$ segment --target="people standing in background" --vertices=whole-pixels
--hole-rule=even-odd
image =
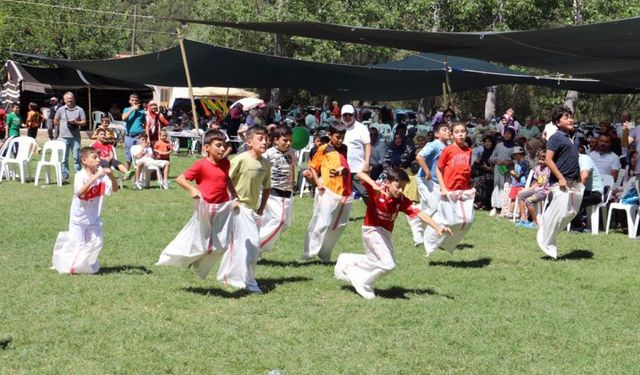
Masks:
[[[59,127],[59,137],[65,142],[66,148],[62,171],[64,181],[69,178],[69,155],[73,154],[74,166],[76,173],[82,169],[80,157],[80,127],[86,125],[87,121],[85,112],[82,108],[76,105],[74,93],[66,92],[63,97],[65,105],[59,108],[56,113],[54,119],[54,124]]]
[[[47,127],[47,131],[49,139],[53,140],[58,138],[59,132],[59,127],[54,124],[54,118],[56,113],[60,106],[56,97],[51,97],[49,101],[49,114],[46,120]]]
[[[27,126],[27,135],[32,138],[36,139],[37,135],[38,129],[41,126],[44,119],[38,108],[37,104],[31,101],[28,105],[29,110],[27,114],[26,124]]]

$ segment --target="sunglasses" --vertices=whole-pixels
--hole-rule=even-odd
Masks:
[[[341,117],[351,117],[354,115],[350,113],[346,113],[341,115],[343,116]]]

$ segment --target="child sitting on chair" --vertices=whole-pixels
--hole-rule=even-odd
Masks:
[[[60,232],[56,241],[53,254],[53,268],[60,273],[95,273],[101,268],[97,258],[102,248],[103,240],[102,222],[100,217],[103,197],[119,189],[110,169],[99,167],[100,161],[97,150],[90,147],[84,147],[80,152],[80,159],[83,169],[75,174],[74,181],[74,192],[70,212],[69,228],[68,232]]]
[[[115,146],[117,142],[117,138],[114,131],[110,128],[109,130],[110,120],[108,116],[102,116],[101,121],[98,127],[94,132],[90,138],[97,140],[98,138],[97,132],[101,129],[105,131],[106,135],[106,143],[110,144]]]
[[[550,171],[545,162],[545,150],[542,149],[537,152],[537,164],[533,171],[532,182],[529,188],[522,190],[518,193],[520,221],[515,226],[529,228],[537,228],[537,204],[542,202],[546,199],[549,192],[549,187]],[[527,220],[530,215],[531,221]]]
[[[165,175],[168,176],[170,168],[170,156],[174,149],[172,144],[169,139],[167,130],[161,130],[159,139],[155,143],[153,147],[154,152],[156,160],[163,160],[167,161],[167,165],[165,167]],[[166,176],[164,181],[168,184],[168,180]]]
[[[529,171],[529,164],[525,157],[523,148],[519,146],[515,146],[512,151],[513,169],[509,171],[511,178],[511,186],[509,192],[509,197],[510,201],[509,212],[511,218],[514,212],[515,201],[518,195],[525,185]]]
[[[150,147],[148,138],[145,133],[139,136],[139,144],[141,147],[141,151],[134,156],[136,160],[135,180],[134,185],[137,190],[142,190],[142,185],[139,180],[142,169],[147,167],[156,168],[164,168],[163,177],[157,176],[160,182],[160,186],[164,189],[168,189],[168,175],[170,162],[167,160],[158,160],[154,159],[154,154],[152,148]]]
[[[100,161],[99,165],[103,168],[118,169],[122,173],[127,173],[127,168],[114,157],[114,150],[112,144],[108,140],[106,132],[103,128],[99,128],[93,133],[97,136],[97,141],[93,142],[90,146],[98,151]]]

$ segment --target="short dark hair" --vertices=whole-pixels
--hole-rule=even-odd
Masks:
[[[551,117],[552,123],[557,124],[557,123],[565,114],[570,115],[574,114],[573,113],[568,107],[564,106],[556,106],[552,111]]]
[[[328,132],[331,134],[337,133],[344,134],[346,133],[346,125],[343,123],[338,121],[334,121],[328,128]]]
[[[219,141],[227,143],[226,142],[226,137],[224,133],[220,130],[216,129],[212,129],[207,131],[204,135],[203,144],[210,145],[215,141]]]
[[[449,127],[448,123],[443,122],[441,123],[436,124],[434,128],[433,129],[434,133],[438,133],[442,127]]]
[[[106,134],[106,130],[102,128],[97,128],[95,132],[96,134],[101,133],[101,132]]]
[[[396,181],[408,183],[410,180],[408,175],[406,171],[400,168],[396,167],[391,167],[393,168],[387,168],[384,173],[386,175],[386,179],[390,182]]]
[[[274,139],[278,139],[284,136],[291,136],[292,134],[292,129],[286,125],[282,124],[275,126],[272,131],[272,138]]]
[[[80,151],[80,159],[85,158],[92,154],[98,154],[98,150],[92,147],[83,147]]]
[[[248,128],[246,132],[246,139],[251,139],[255,135],[267,135],[268,133],[267,129],[263,126],[259,125],[255,125],[253,126]]]
[[[139,140],[143,140],[143,139],[147,141],[149,140],[149,138],[146,134],[142,134],[139,136]]]

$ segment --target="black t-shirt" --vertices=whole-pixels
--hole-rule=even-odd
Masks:
[[[579,160],[579,147],[577,141],[572,141],[568,134],[558,129],[549,139],[546,145],[546,149],[554,152],[553,160],[560,172],[567,181],[577,181],[580,173],[578,158]],[[552,172],[550,179],[550,184],[558,181]]]

